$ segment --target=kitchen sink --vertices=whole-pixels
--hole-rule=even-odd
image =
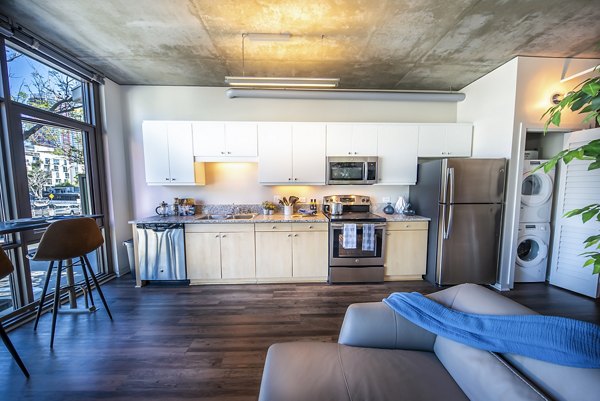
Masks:
[[[197,220],[249,220],[255,217],[255,214],[228,214],[224,215],[212,214],[208,214],[197,218]]]
[[[233,219],[240,220],[248,219],[247,220],[251,219],[255,217],[255,214],[234,214],[229,216]]]
[[[231,215],[222,215],[212,214],[208,214],[197,218],[197,220],[223,220],[230,219],[231,217]]]

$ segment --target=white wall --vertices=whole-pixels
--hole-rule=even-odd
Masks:
[[[472,122],[474,127],[472,156],[482,158],[501,157],[510,158],[512,146],[513,129],[515,110],[515,100],[517,89],[517,72],[518,62],[515,58],[461,90],[466,94],[466,100],[457,104],[457,122]]]
[[[203,187],[177,187],[147,186],[145,182],[141,127],[143,120],[224,120],[273,121],[343,121],[366,122],[456,122],[456,103],[370,101],[253,99],[230,99],[225,96],[226,88],[138,86],[122,86],[123,110],[128,166],[130,173],[132,200],[132,213],[128,218],[139,218],[153,214],[156,206],[163,200],[171,202],[174,197],[192,197],[202,203],[259,203],[264,200],[271,200],[274,194],[322,198],[325,194],[356,193],[375,197],[375,202],[382,202],[382,197],[389,196],[394,201],[400,196],[407,196],[408,186],[376,186],[272,187],[259,185],[256,164],[231,164],[221,163],[207,165],[207,185]]]
[[[130,189],[126,150],[123,127],[123,120],[121,94],[121,88],[114,82],[106,80],[101,92],[101,102],[103,109],[103,139],[106,158],[107,190],[107,195],[109,202],[108,215],[106,219],[110,226],[111,241],[109,245],[112,249],[115,273],[120,276],[130,270],[125,247],[121,244],[126,240],[131,238],[131,229],[127,223],[131,215]]]

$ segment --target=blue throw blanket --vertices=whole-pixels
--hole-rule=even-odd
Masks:
[[[413,323],[433,333],[479,349],[501,353],[513,353],[561,365],[585,368],[600,368],[600,326],[590,323],[561,317],[537,315],[486,315],[465,313],[448,308],[418,293],[394,293],[382,301],[396,312]]]

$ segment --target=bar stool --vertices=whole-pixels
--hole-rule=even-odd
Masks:
[[[5,345],[20,368],[25,376],[28,378],[30,377],[29,373],[17,352],[4,329],[0,321],[0,335]],[[10,260],[6,254],[5,254],[4,250],[0,248],[0,280],[5,278],[13,272],[14,268]]]
[[[33,261],[50,261],[35,320],[34,331],[36,330],[41,313],[48,286],[55,262],[58,261],[53,307],[50,348],[53,348],[55,329],[58,309],[60,302],[60,289],[61,273],[63,269],[63,261],[70,259],[79,259],[78,263],[72,265],[81,264],[86,286],[93,306],[92,292],[88,276],[88,270],[111,321],[112,316],[100,286],[91,267],[87,254],[99,248],[104,242],[102,234],[94,219],[90,218],[70,218],[54,222],[47,228],[40,241],[36,253],[30,256]]]

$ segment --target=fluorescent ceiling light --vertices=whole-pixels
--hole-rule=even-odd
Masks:
[[[282,87],[329,88],[334,88],[338,86],[340,79],[338,78],[312,78],[290,77],[260,77],[230,76],[226,76],[225,81],[228,85],[236,87]]]
[[[246,33],[242,36],[246,38],[253,41],[287,41],[293,36],[289,33],[282,33],[278,34],[274,33]]]
[[[327,90],[269,89],[231,88],[226,91],[226,95],[230,98],[267,98],[290,99],[351,100],[373,100],[392,101],[435,102],[458,102],[463,101],[466,97],[464,93],[456,92],[416,91],[397,91],[375,90]]]

